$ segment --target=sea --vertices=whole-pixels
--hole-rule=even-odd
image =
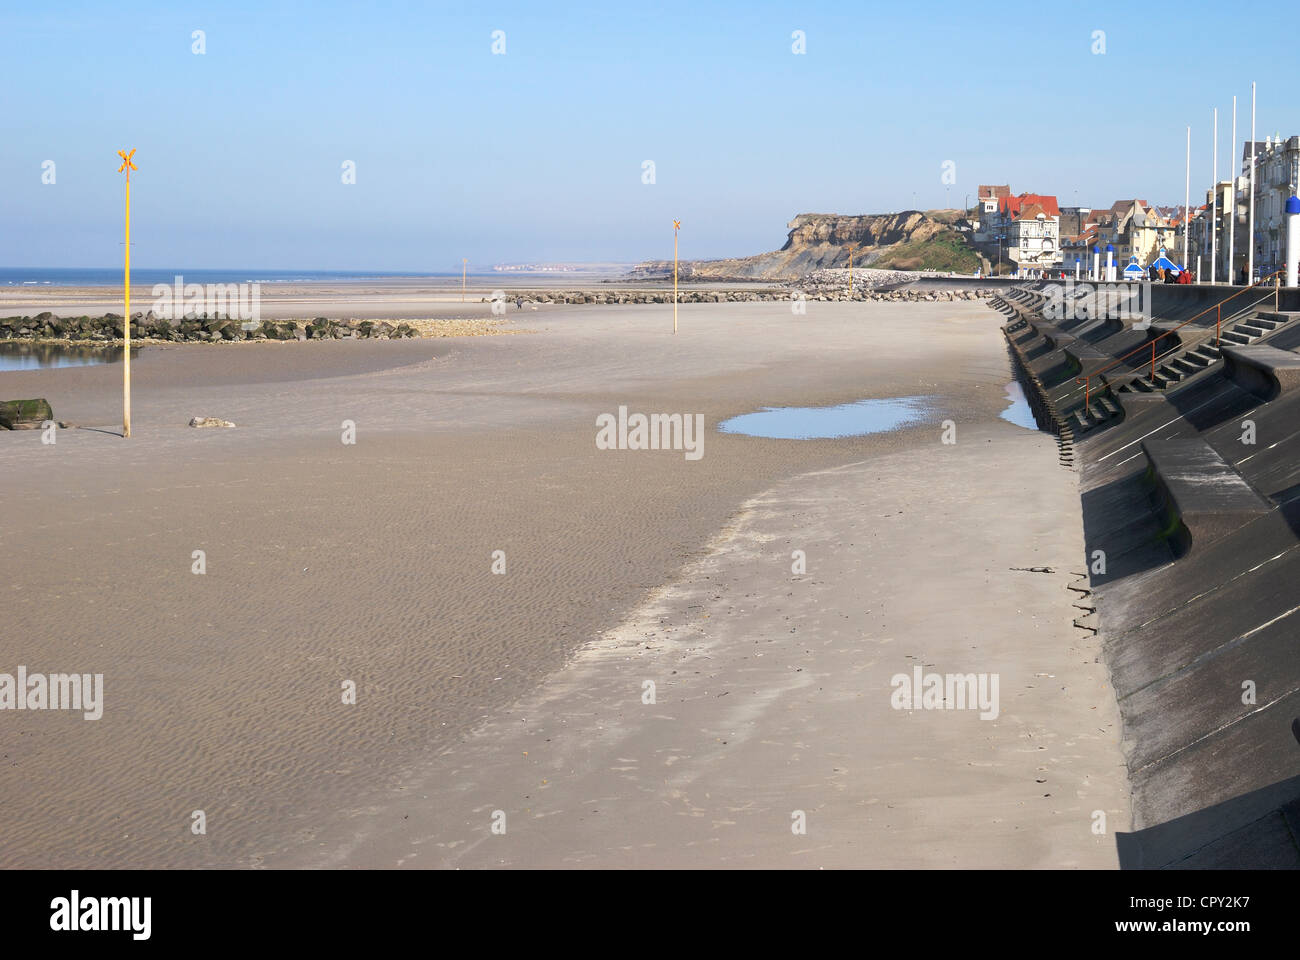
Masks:
[[[461,280],[461,273],[437,273],[307,270],[193,269],[167,269],[132,267],[132,285],[172,284],[178,275],[182,275],[187,283],[222,284],[254,282],[263,284],[316,283],[357,283],[410,280]],[[120,287],[123,280],[123,268],[66,268],[0,267],[0,287]],[[470,278],[502,277],[501,273],[494,272],[489,274],[469,274]]]

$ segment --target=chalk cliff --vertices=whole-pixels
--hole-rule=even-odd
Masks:
[[[681,261],[678,274],[685,280],[794,280],[818,269],[848,267],[850,245],[854,245],[853,260],[855,266],[879,265],[907,269],[969,269],[962,261],[968,256],[971,262],[978,265],[978,257],[962,236],[947,225],[919,211],[851,216],[828,214],[799,214],[789,224],[788,240],[780,250],[746,257],[700,261]],[[632,270],[632,277],[650,279],[671,276],[672,261],[646,261]]]

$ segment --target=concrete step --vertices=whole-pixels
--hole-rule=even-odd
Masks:
[[[1256,491],[1204,439],[1145,440],[1140,443],[1154,474],[1162,512],[1177,518],[1190,536],[1190,545],[1196,550],[1271,510],[1273,506]]]
[[[1252,338],[1245,334],[1236,332],[1235,330],[1231,330],[1222,332],[1221,339],[1225,342],[1240,345],[1247,345],[1252,342]]]
[[[1279,321],[1256,316],[1249,321],[1251,326],[1260,327],[1270,331],[1276,329],[1283,324]]]
[[[1203,369],[1204,364],[1199,364],[1185,356],[1174,359],[1172,365],[1174,368],[1189,376]]]
[[[1272,328],[1257,326],[1252,323],[1239,323],[1234,328],[1234,332],[1240,332],[1258,338],[1267,334]]]
[[[1263,319],[1273,321],[1281,325],[1289,323],[1300,317],[1300,311],[1262,311],[1257,315],[1257,319]]]
[[[1111,418],[1120,416],[1122,413],[1122,408],[1109,398],[1103,396],[1098,399],[1097,403],[1106,413]]]
[[[1275,399],[1280,393],[1300,387],[1300,355],[1293,351],[1277,349],[1268,345],[1262,344],[1248,347],[1225,347],[1225,373],[1230,380],[1266,400]]]
[[[1203,358],[1209,363],[1216,362],[1220,357],[1220,349],[1212,344],[1203,344],[1194,351],[1190,355]]]

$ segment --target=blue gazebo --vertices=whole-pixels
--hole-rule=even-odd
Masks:
[[[1146,277],[1146,269],[1139,264],[1137,256],[1132,255],[1130,261],[1123,269],[1123,275],[1126,280],[1140,280]]]
[[[1157,271],[1161,269],[1172,272],[1176,275],[1181,272],[1181,268],[1167,258],[1165,248],[1160,248],[1158,257],[1148,267],[1148,271]]]

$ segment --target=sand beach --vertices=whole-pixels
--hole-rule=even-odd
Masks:
[[[682,305],[677,336],[664,305],[511,307],[496,337],[149,345],[134,358],[133,438],[120,438],[120,367],[114,364],[0,373],[5,397],[45,397],[69,428],[44,445],[39,431],[0,432],[7,521],[0,528],[0,582],[6,609],[0,668],[103,673],[102,718],[49,711],[10,716],[0,781],[0,865],[12,867],[1110,866],[1130,815],[1117,711],[1095,637],[1073,625],[1070,584],[1084,567],[1077,473],[1059,464],[1054,438],[1002,420],[1011,372],[998,314],[982,303],[811,303],[804,317],[777,303]],[[930,398],[927,419],[890,432],[835,439],[779,440],[719,432],[719,422],[771,406],[816,406],[920,395]],[[890,678],[913,669],[1000,676],[997,719],[966,710],[895,709]],[[702,454],[597,447],[597,418],[620,410],[703,415]],[[460,303],[398,305],[310,290],[283,315],[456,316]],[[193,430],[196,415],[232,420],[235,430]]]

